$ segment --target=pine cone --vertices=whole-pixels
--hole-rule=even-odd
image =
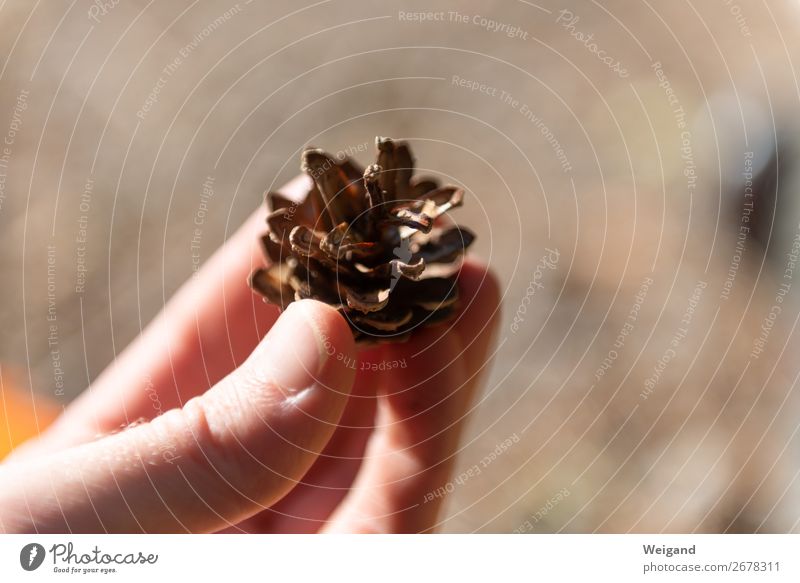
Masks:
[[[291,301],[310,298],[333,305],[346,317],[358,343],[371,343],[406,340],[414,328],[442,321],[453,313],[458,299],[456,280],[458,261],[475,237],[468,229],[442,226],[441,215],[463,203],[463,190],[454,186],[439,186],[434,179],[413,178],[413,159],[408,144],[378,137],[376,141],[378,152],[377,162],[363,171],[349,158],[336,159],[319,149],[307,148],[302,155],[302,168],[314,182],[302,201],[296,202],[276,192],[268,193],[268,232],[262,238],[263,248],[272,266],[254,271],[249,284],[268,301],[285,309]]]

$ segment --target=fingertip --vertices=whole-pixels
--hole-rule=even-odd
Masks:
[[[453,340],[452,350],[458,347],[457,356],[469,361],[468,369],[473,370],[476,366],[480,366],[496,329],[500,314],[501,292],[499,282],[492,270],[478,259],[470,256],[465,259],[458,274],[459,302],[457,312],[452,319],[442,323],[417,329],[406,344],[390,345],[386,347],[396,359],[404,354],[416,356],[433,350],[437,354],[441,364],[446,340]],[[399,375],[414,379],[418,372],[417,368],[411,368],[407,371],[398,371]],[[450,360],[444,360],[445,365]]]
[[[283,311],[273,327],[249,358],[247,370],[260,370],[265,372],[288,400],[299,403],[298,394],[313,386],[319,395],[314,401],[321,399],[329,403],[324,407],[332,416],[343,407],[351,390],[355,374],[354,360],[355,350],[352,334],[342,316],[333,308],[315,300],[301,300],[292,303]]]
[[[454,328],[461,342],[471,375],[484,368],[487,361],[487,355],[496,335],[500,319],[502,294],[499,281],[490,268],[475,258],[471,257],[464,261],[459,275],[460,307]]]
[[[347,322],[340,312],[331,306],[320,301],[309,299],[304,299],[292,303],[288,308],[301,311],[314,330],[316,335],[324,350],[345,357],[354,358],[356,350],[353,334]]]
[[[465,304],[477,300],[482,305],[494,311],[499,307],[501,296],[501,291],[498,279],[490,268],[477,258],[471,256],[466,258],[461,268],[458,279],[459,290],[461,294],[462,300]]]

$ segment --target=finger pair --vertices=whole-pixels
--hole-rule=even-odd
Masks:
[[[347,497],[331,518],[325,530],[340,532],[427,532],[436,528],[442,500],[441,492],[446,491],[457,456],[463,426],[475,402],[474,394],[491,361],[490,349],[498,320],[500,294],[496,281],[487,269],[471,260],[462,265],[459,282],[462,305],[455,321],[449,325],[419,330],[407,344],[384,346],[381,356],[386,363],[399,362],[405,364],[383,375],[376,427],[365,452],[363,467]]]
[[[86,444],[6,465],[0,473],[0,528],[9,532],[160,532],[171,531],[212,532],[244,519],[279,500],[304,476],[332,435],[347,403],[355,372],[332,354],[355,358],[354,340],[345,322],[335,310],[315,301],[293,302],[249,358],[241,366],[203,394],[153,420]]]

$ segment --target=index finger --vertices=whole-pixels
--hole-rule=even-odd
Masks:
[[[247,278],[252,271],[265,262],[259,239],[266,229],[266,208],[260,205],[248,219],[205,264],[167,303],[162,311],[81,396],[69,406],[57,422],[36,441],[23,448],[22,454],[62,448],[83,442],[139,420],[149,420],[168,410],[175,408],[214,385],[244,361],[279,316],[276,306],[267,304],[248,287]],[[292,200],[308,189],[308,177],[299,176],[279,190]]]

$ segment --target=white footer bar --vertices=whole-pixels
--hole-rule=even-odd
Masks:
[[[0,581],[74,581],[89,578],[100,581],[186,581],[178,577],[199,576],[203,582],[217,580],[233,583],[253,579],[264,581],[370,581],[414,583],[425,581],[644,581],[800,581],[800,535],[412,535],[350,536],[206,535],[0,535]]]

